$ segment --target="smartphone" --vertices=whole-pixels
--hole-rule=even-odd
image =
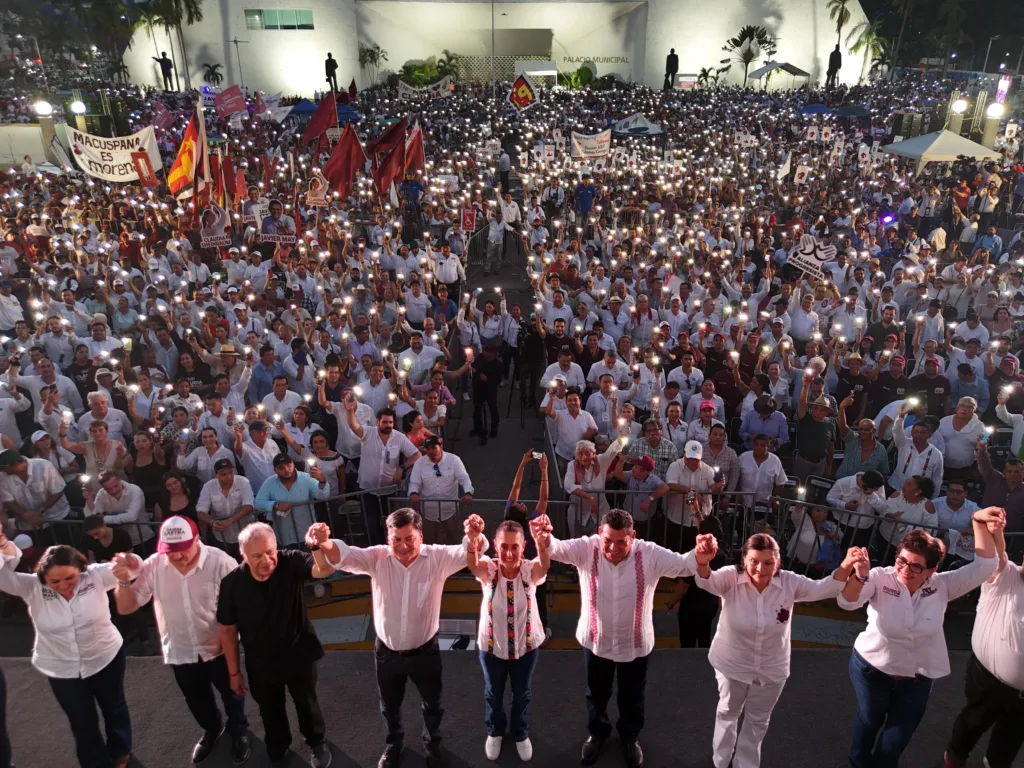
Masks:
[[[532,455],[533,459],[539,461],[543,456],[544,455],[540,452],[533,451]]]

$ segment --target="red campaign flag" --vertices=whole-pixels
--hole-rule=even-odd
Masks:
[[[265,103],[263,100],[261,92],[257,91],[254,103],[254,116],[257,117],[262,116],[267,110]]]
[[[417,124],[406,141],[405,156],[405,171],[425,171],[425,158],[421,128]]]
[[[237,192],[235,172],[231,155],[222,156],[220,163],[224,185],[225,203],[230,205],[230,200],[234,199]]]
[[[354,177],[365,162],[365,155],[355,130],[349,123],[345,128],[330,158],[322,170],[323,175],[333,189],[346,199],[350,195]]]
[[[358,92],[355,79],[353,78],[348,89],[348,94],[350,102],[354,102],[357,98]]]
[[[216,109],[219,117],[226,118],[237,112],[246,111],[245,99],[238,85],[231,86],[215,96],[214,103]]]
[[[336,101],[332,90],[324,97],[311,117],[300,139],[300,145],[305,146],[325,133],[327,129],[338,125]]]
[[[166,106],[161,102],[157,101],[154,106],[153,126],[158,138],[162,138],[168,129],[173,125],[175,118],[174,114],[168,110]]]
[[[404,173],[406,156],[404,140],[401,143],[381,158],[372,171],[373,178],[380,194],[385,194],[390,188],[395,179],[401,180]]]
[[[376,160],[380,156],[384,155],[400,145],[404,147],[407,129],[407,117],[403,117],[400,121],[389,126],[379,135],[367,143],[366,149],[368,154]]]

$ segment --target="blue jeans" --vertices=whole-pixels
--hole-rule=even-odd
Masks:
[[[76,746],[76,754],[82,768],[112,768],[114,762],[130,754],[132,739],[130,716],[124,692],[125,656],[123,647],[107,666],[89,677],[81,678],[49,678],[50,685],[56,699],[68,718]],[[103,715],[106,738],[101,731],[97,711],[97,704]]]
[[[919,675],[912,679],[897,679],[873,667],[855,650],[849,664],[849,671],[857,701],[857,706],[849,755],[849,765],[853,768],[894,768],[899,765],[899,758],[909,743],[925,712],[934,680]]]
[[[532,695],[532,679],[538,658],[538,651],[534,650],[517,659],[511,660],[501,658],[482,650],[478,652],[484,678],[485,724],[489,736],[503,737],[506,732],[506,716],[504,710],[504,694],[506,678],[510,679],[512,691],[511,722],[511,734],[516,742],[524,741],[529,735],[529,718]]]

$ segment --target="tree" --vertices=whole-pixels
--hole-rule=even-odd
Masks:
[[[882,19],[874,22],[862,22],[854,27],[847,36],[846,43],[849,50],[855,54],[863,52],[863,59],[860,80],[864,80],[868,65],[870,61],[883,55],[888,50],[888,41],[879,35]]]
[[[700,70],[697,79],[698,87],[717,87],[721,75],[728,70],[728,67],[713,68],[705,67]]]
[[[450,77],[453,81],[457,80],[460,62],[458,56],[447,49],[444,49],[441,56],[436,63],[438,73],[441,78],[446,77]]]
[[[202,0],[162,0],[160,1],[170,8],[164,8],[166,18],[173,19],[172,24],[176,29],[185,69],[186,86],[191,88],[191,79],[189,63],[185,47],[182,26],[183,22],[189,26],[203,21]]]
[[[113,61],[108,65],[107,74],[114,82],[119,82],[124,85],[129,84],[130,73],[128,68],[122,60]]]
[[[141,28],[145,29],[147,36],[152,39],[154,46],[154,58],[160,58],[160,51],[155,36],[154,27],[161,25],[162,18],[152,5],[142,5],[137,7],[137,19],[135,23],[136,29]]]
[[[730,54],[732,59],[724,59],[721,63],[725,66],[718,71],[723,72],[730,70],[733,62],[737,62],[743,66],[743,77],[742,86],[746,87],[747,77],[751,64],[763,55],[770,59],[777,51],[777,41],[765,28],[757,25],[744,25],[738,35],[728,40],[723,50]]]
[[[903,11],[901,24],[895,47],[892,53],[892,65],[891,72],[893,79],[895,76],[895,70],[898,65],[906,26],[912,8],[914,4],[914,0],[893,0],[894,7]]]
[[[837,35],[837,45],[841,40],[841,36],[842,28],[851,20],[851,13],[847,5],[850,0],[828,0],[827,7],[829,11],[830,19],[836,23]]]
[[[203,80],[217,88],[223,81],[223,75],[220,71],[222,65],[218,63],[203,63]]]
[[[359,64],[361,69],[366,71],[371,84],[372,85],[377,83],[379,68],[382,62],[388,61],[388,53],[378,43],[372,46],[368,46],[360,43],[359,48]]]

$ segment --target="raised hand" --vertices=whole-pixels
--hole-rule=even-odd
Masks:
[[[318,522],[311,525],[306,534],[305,539],[306,545],[311,548],[315,546],[318,547],[325,543],[330,537],[330,527],[325,523]]]
[[[980,523],[985,524],[989,531],[994,535],[1005,528],[1006,522],[1005,509],[998,507],[988,507],[977,511],[973,514],[972,519]]]
[[[476,514],[470,514],[464,522],[464,531],[466,536],[471,540],[475,540],[483,535],[485,528],[485,524],[482,518]]]
[[[714,558],[717,554],[718,549],[717,540],[713,534],[701,534],[697,536],[695,548],[695,554],[698,565],[708,565]]]

